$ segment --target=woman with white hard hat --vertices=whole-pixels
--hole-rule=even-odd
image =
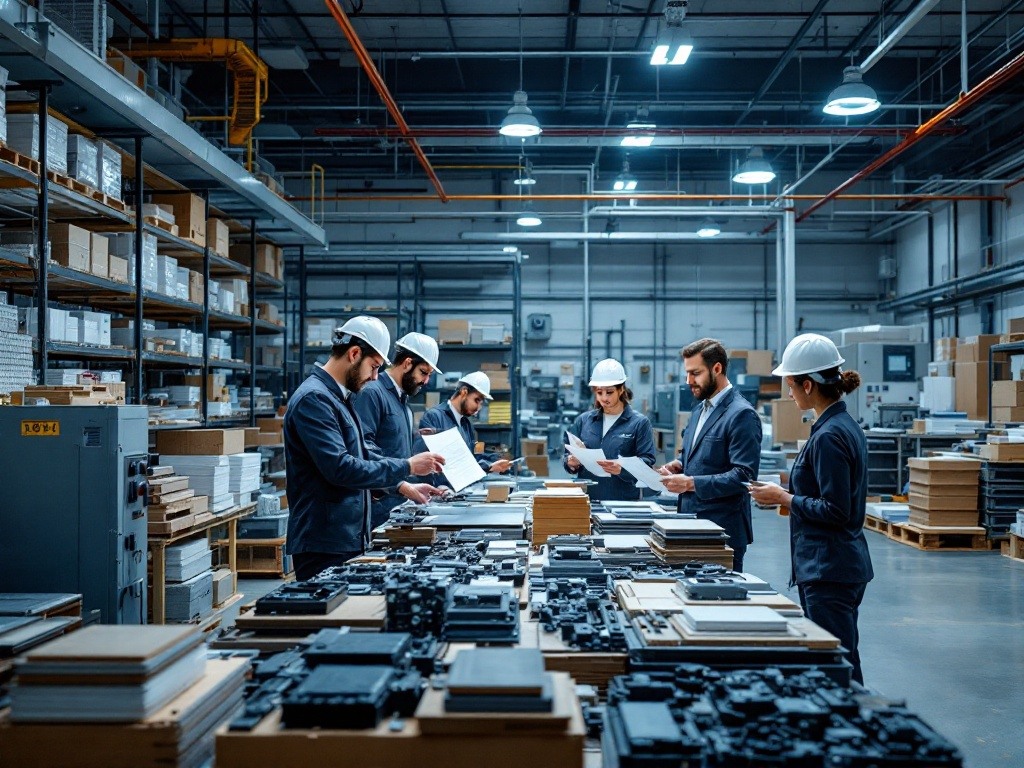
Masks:
[[[853,666],[853,679],[864,683],[858,650],[858,611],[868,582],[873,578],[872,564],[863,530],[867,487],[867,442],[863,431],[847,411],[842,395],[852,393],[860,384],[860,374],[840,368],[844,361],[831,339],[815,334],[803,334],[790,341],[774,374],[784,378],[792,398],[802,410],[814,409],[816,419],[809,438],[791,469],[788,491],[775,484],[752,484],[750,492],[755,501],[769,505],[778,504],[789,508],[792,567],[791,583],[798,586],[801,605],[807,617],[840,639]]]
[[[588,492],[593,500],[640,500],[642,491],[636,487],[636,480],[624,470],[616,459],[621,456],[638,457],[652,467],[655,461],[655,449],[652,426],[647,418],[630,407],[632,392],[626,385],[628,375],[620,362],[609,358],[598,362],[594,367],[589,383],[595,399],[593,408],[577,417],[564,440],[569,444],[575,436],[588,448],[601,448],[608,460],[597,462],[610,476],[598,477],[583,468],[580,462],[566,450],[563,460],[563,468],[582,479],[595,480],[597,485],[588,486]]]

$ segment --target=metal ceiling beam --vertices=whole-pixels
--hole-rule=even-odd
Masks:
[[[448,9],[446,0],[440,0],[442,10],[445,17],[444,19],[450,44],[453,51],[458,51],[458,45],[455,37],[450,14]],[[456,70],[458,75],[462,90],[466,92],[467,86],[460,60],[456,58]]]
[[[879,44],[861,63],[859,67],[862,73],[866,73],[876,64],[901,40],[905,37],[916,24],[920,21],[937,5],[940,0],[921,0]]]
[[[866,24],[856,38],[845,47],[839,57],[845,59],[858,53],[861,47],[866,44],[881,24],[888,13],[892,12],[896,12],[896,6],[900,5],[900,0],[895,0],[888,9],[884,1],[879,11],[868,24]]]
[[[569,0],[569,6],[566,20],[565,51],[571,51],[576,48],[577,20],[580,10],[580,4],[581,0]],[[564,110],[566,104],[568,89],[570,58],[568,55],[564,57],[563,70],[563,77],[560,104]]]
[[[822,14],[829,0],[820,0],[816,5],[789,44],[772,71],[755,94],[749,105],[739,117],[736,122],[738,126],[750,113],[753,107],[767,92],[784,70],[795,54],[800,44]]]

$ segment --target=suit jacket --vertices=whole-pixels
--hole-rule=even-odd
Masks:
[[[475,457],[479,466],[486,472],[495,461],[475,452],[475,447],[477,440],[477,434],[469,417],[463,416],[457,422],[448,400],[426,410],[421,417],[419,424],[420,429],[431,428],[437,433],[446,431],[454,427],[458,428],[463,439],[470,451]],[[442,473],[418,478],[437,487],[444,485],[447,481]],[[428,450],[422,436],[417,435],[412,448],[412,456]]]
[[[570,431],[582,440],[588,448],[602,448],[609,459],[614,459],[620,456],[637,456],[650,466],[655,462],[655,449],[652,426],[647,418],[627,405],[607,433],[603,435],[603,411],[598,408],[582,413],[576,418]],[[626,471],[607,477],[596,477],[581,467],[574,473],[582,479],[595,480],[597,485],[588,487],[588,495],[595,500],[640,500],[643,492],[636,486],[636,480]],[[563,458],[563,467],[572,474],[567,464],[568,450]]]
[[[352,397],[352,404],[359,417],[363,431],[364,440],[369,451],[387,458],[408,459],[411,455],[413,440],[411,412],[388,374],[382,372],[377,379],[367,383],[361,391]],[[375,528],[387,520],[391,509],[405,501],[395,488],[389,488],[373,497],[371,526]]]
[[[850,583],[866,583],[874,577],[867,543],[863,532],[867,486],[867,442],[863,431],[849,414],[845,403],[841,401],[826,410],[812,427],[810,437],[794,463],[790,476],[789,491],[795,495],[791,505],[790,524],[793,582],[797,584],[819,581]]]
[[[395,486],[409,474],[409,460],[381,458],[366,448],[358,418],[350,403],[345,402],[341,388],[323,368],[315,367],[311,375],[298,387],[290,400],[283,426],[286,458],[287,488],[290,511],[287,541],[287,553],[347,553],[364,550],[369,540],[370,522],[370,490]]]
[[[761,421],[753,407],[733,389],[728,391],[712,411],[699,435],[695,435],[702,402],[697,405],[682,436],[679,460],[682,465],[682,473],[694,478],[695,491],[679,495],[679,512],[696,514],[700,518],[711,520],[725,529],[731,546],[745,546],[753,541],[750,493],[742,483],[756,480],[759,468],[762,430]]]

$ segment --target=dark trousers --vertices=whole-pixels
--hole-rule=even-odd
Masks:
[[[857,624],[859,609],[867,585],[863,583],[844,583],[819,581],[799,585],[799,594],[801,606],[808,618],[838,638],[847,652],[847,657],[853,667],[852,676],[854,681],[863,684],[863,677],[858,647],[859,635]]]
[[[743,545],[739,546],[733,546],[733,565],[732,569],[737,572],[742,572],[743,568],[744,558],[747,547],[747,545]]]
[[[342,553],[321,553],[305,552],[292,555],[293,564],[297,581],[301,582],[310,580],[328,567],[345,565],[348,560],[363,553],[358,551]]]

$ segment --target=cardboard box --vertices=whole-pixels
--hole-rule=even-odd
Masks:
[[[115,49],[110,48],[106,60],[107,64],[138,88],[145,90],[146,86],[146,76],[145,71],[132,60],[125,56]]]
[[[992,407],[1009,407],[1024,406],[1024,381],[993,381],[991,389]]]
[[[931,376],[947,377],[954,376],[954,361],[950,360],[944,360],[942,361],[933,362],[928,364],[928,375]]]
[[[487,503],[504,503],[508,501],[512,487],[512,483],[492,483],[486,486],[487,493],[486,498]]]
[[[747,374],[756,375],[770,376],[774,367],[773,361],[774,357],[774,352],[767,350],[747,350]]]
[[[190,271],[189,276],[189,299],[192,303],[203,304],[205,299],[205,285],[203,275],[195,271]]]
[[[106,236],[94,233],[90,233],[90,262],[91,272],[95,275],[106,278],[109,278],[109,241]]]
[[[1019,407],[992,407],[992,423],[1020,423],[1024,422],[1024,406]]]
[[[169,455],[229,455],[245,452],[245,429],[197,429],[157,432],[157,453]]]
[[[226,221],[214,218],[209,218],[206,223],[206,230],[207,242],[212,252],[225,258],[229,258],[230,252],[230,235],[228,226]]]
[[[1013,334],[1024,333],[1024,317],[1019,318],[1011,318],[1008,323],[1008,333]]]
[[[266,320],[277,325],[280,321],[280,317],[279,310],[276,304],[268,303],[258,303],[257,306],[259,318]]]
[[[283,419],[274,417],[257,418],[257,425],[261,432],[275,434],[279,436],[283,434]]]
[[[260,430],[254,426],[250,428],[244,428],[245,436],[245,447],[248,448],[259,446],[259,440]]]
[[[956,410],[966,412],[971,419],[987,419],[988,415],[989,394],[988,379],[988,362],[965,362],[958,359],[955,365],[956,394]],[[958,351],[966,345],[958,345]]]
[[[257,243],[256,248],[256,271],[267,274],[278,279],[283,279],[283,261],[280,255],[280,249],[265,243]],[[230,248],[230,258],[234,261],[246,265],[251,265],[252,251],[248,243],[235,245]]]
[[[934,339],[933,352],[933,360],[936,362],[955,361],[956,357],[956,352],[959,340],[955,337],[943,337]]]
[[[982,459],[997,462],[1024,462],[1024,443],[987,443],[980,446],[979,453]],[[1009,409],[1024,412],[1024,408],[1017,409]]]
[[[530,439],[525,438],[521,440],[521,455],[525,457],[532,456],[543,456],[547,455],[547,444],[546,440]]]
[[[525,457],[525,462],[528,469],[534,472],[537,476],[546,477],[550,474],[549,469],[549,461],[547,455],[543,456],[529,456]]]
[[[260,432],[258,438],[258,446],[276,446],[283,443],[283,434],[281,433]]]
[[[810,437],[811,419],[804,420],[805,412],[801,411],[794,400],[789,399],[771,400],[771,421],[773,432],[773,443],[795,443],[799,440],[806,440]]]
[[[955,359],[957,363],[964,362],[987,362],[990,348],[995,344],[999,343],[999,336],[994,334],[967,337],[957,344]]]
[[[51,258],[54,262],[70,268],[85,272],[91,272],[91,261],[90,254],[92,245],[90,232],[71,224],[55,223],[50,226]]]
[[[205,390],[203,394],[208,400],[217,401],[226,396],[223,391],[226,386],[226,374],[222,373],[216,373],[207,375]],[[203,387],[203,377],[200,375],[190,374],[185,376],[185,385],[193,387]]]
[[[176,224],[178,228],[179,236],[201,246],[206,245],[206,206],[204,201],[200,196],[187,193],[152,194],[152,203],[167,205],[173,209]]]
[[[127,284],[129,281],[129,263],[127,258],[111,255],[108,258],[109,279],[118,282]]]
[[[441,344],[469,344],[471,335],[471,321],[459,319],[442,319],[438,321],[438,342]]]

